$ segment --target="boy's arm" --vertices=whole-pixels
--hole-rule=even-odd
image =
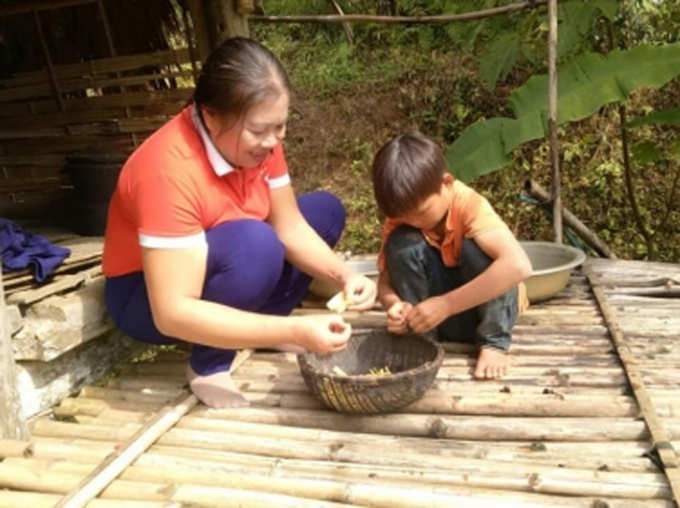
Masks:
[[[378,298],[384,309],[388,310],[396,303],[401,301],[398,295],[392,287],[389,273],[386,269],[380,272],[378,283]]]
[[[477,306],[503,294],[531,275],[532,268],[530,262],[523,249],[512,233],[504,228],[479,234],[473,238],[479,248],[493,260],[487,269],[471,281],[443,295],[451,316]]]

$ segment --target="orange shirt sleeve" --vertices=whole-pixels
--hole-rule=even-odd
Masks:
[[[271,158],[267,165],[267,174],[271,180],[288,174],[288,167],[283,148],[282,143],[279,143],[273,148]]]

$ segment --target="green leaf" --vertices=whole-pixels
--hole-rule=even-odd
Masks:
[[[642,117],[633,120],[627,123],[627,127],[633,127],[645,124],[672,125],[676,125],[680,124],[680,108],[675,108],[658,112]]]
[[[581,45],[590,31],[597,13],[597,7],[591,2],[585,2],[582,0],[573,0],[560,5],[559,14],[558,55],[559,60],[563,58]]]
[[[598,9],[599,9],[602,14],[612,22],[616,16],[618,12],[618,0],[593,0],[592,5]]]
[[[488,47],[480,59],[480,74],[490,90],[494,90],[498,79],[504,79],[507,75],[516,61],[520,53],[520,43],[519,36],[515,33],[509,33],[499,37],[492,43]]]
[[[656,162],[661,159],[661,154],[657,146],[653,143],[649,141],[645,141],[640,143],[633,147],[631,151],[634,159],[640,164],[644,165],[649,163]]]
[[[680,73],[680,42],[663,46],[642,45],[631,49],[614,51],[606,56],[590,53],[582,55],[561,66],[558,72],[558,125],[586,118],[606,104],[625,100],[630,92],[640,87],[659,88]],[[477,176],[493,171],[507,164],[509,154],[522,143],[543,137],[547,131],[547,75],[539,75],[531,78],[511,95],[509,101],[516,118],[492,118],[483,123],[490,124],[483,128],[478,124],[474,124],[463,131],[459,139],[448,148],[448,158],[456,174],[462,171],[467,182]]]
[[[503,118],[493,118],[488,120],[480,120],[470,125],[465,130],[447,150],[446,156],[450,172],[463,181],[467,182],[485,173],[491,172],[504,166],[510,162],[510,158],[506,153],[501,141],[503,127],[506,122],[511,122],[515,120]]]

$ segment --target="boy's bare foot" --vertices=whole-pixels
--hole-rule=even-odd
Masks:
[[[478,379],[497,379],[502,377],[507,374],[508,369],[510,365],[510,358],[508,354],[498,349],[485,347],[480,350],[473,376]]]
[[[197,398],[209,407],[216,408],[233,408],[247,406],[249,404],[245,397],[236,387],[228,370],[204,376],[198,374],[188,365],[187,372],[187,377],[190,388]]]

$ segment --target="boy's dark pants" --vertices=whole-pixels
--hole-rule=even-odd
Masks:
[[[471,239],[464,239],[458,263],[456,267],[448,267],[444,265],[439,251],[427,243],[419,230],[402,224],[390,234],[385,249],[386,263],[393,288],[402,299],[415,305],[430,297],[444,294],[472,280],[488,268],[492,261]],[[504,294],[476,307],[450,317],[426,335],[442,341],[472,342],[479,346],[488,346],[507,351],[511,341],[511,330],[516,321],[518,304],[516,286]]]

